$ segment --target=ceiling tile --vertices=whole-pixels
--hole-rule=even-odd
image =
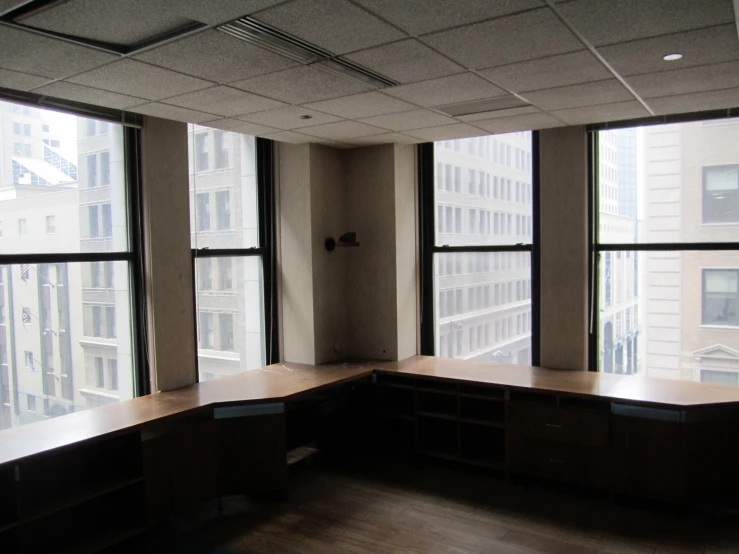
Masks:
[[[342,121],[319,126],[305,128],[301,129],[302,133],[321,138],[333,140],[348,140],[353,138],[385,133],[387,130],[354,121]]]
[[[627,81],[642,98],[648,98],[683,94],[735,87],[739,87],[739,62],[728,62],[724,63],[665,72],[628,77]]]
[[[498,118],[489,120],[480,121],[476,121],[475,125],[491,133],[498,134],[542,129],[563,126],[562,122],[547,114],[541,113]]]
[[[650,116],[649,112],[636,100],[624,102],[554,111],[550,114],[570,125],[577,125],[601,122],[606,121],[615,121]]]
[[[360,50],[406,37],[403,33],[372,15],[344,0],[297,0],[256,14],[257,19],[336,54],[340,54]]]
[[[319,111],[346,118],[355,119],[411,110],[416,107],[403,101],[385,95],[378,92],[368,92],[360,94],[319,102],[308,104],[305,106]]]
[[[220,83],[226,83],[280,70],[297,65],[294,61],[245,42],[225,33],[213,30],[209,30],[184,39],[135,56],[136,59]]]
[[[432,127],[457,123],[453,118],[445,116],[429,110],[421,109],[411,111],[377,116],[362,119],[361,121],[370,125],[374,125],[395,131],[402,131],[427,127]]]
[[[464,72],[464,68],[435,52],[417,40],[409,39],[402,41],[365,50],[345,56],[346,58],[403,84]]]
[[[22,23],[29,26],[72,36],[116,44],[131,45],[168,33],[194,22],[188,19],[161,8],[158,3],[150,0],[69,0],[51,6],[32,15],[21,19]]]
[[[119,56],[57,40],[36,34],[22,31],[0,24],[0,64],[3,68],[18,71],[32,71],[38,75],[53,78],[61,78],[94,68],[103,64],[119,59]]]
[[[424,41],[468,68],[475,69],[487,68],[541,57],[554,54],[576,51],[584,49],[583,45],[549,9],[541,9],[464,27],[441,32],[425,36]]]
[[[206,81],[132,60],[125,59],[68,79],[70,82],[152,100],[156,100],[208,87],[213,85]]]
[[[198,124],[219,119],[219,116],[160,103],[149,103],[144,105],[130,108],[129,111],[160,118]]]
[[[459,138],[465,138],[486,135],[485,131],[471,125],[462,123],[455,124],[437,127],[409,131],[404,133],[425,141],[430,141],[447,140]]]
[[[721,24],[730,23],[734,20],[732,0],[577,0],[572,2],[560,4],[556,7],[592,44],[598,46]]]
[[[680,95],[658,98],[653,98],[648,100],[649,105],[657,115],[666,115],[674,113],[686,113],[698,111],[735,107],[739,105],[739,88],[731,88],[720,90]]]
[[[616,79],[601,81],[529,92],[522,94],[529,102],[546,111],[571,108],[629,100],[635,97]]]
[[[465,73],[457,75],[439,78],[422,82],[383,89],[384,93],[427,107],[439,106],[480,99],[489,98],[506,94],[506,92],[478,76],[471,73]]]
[[[335,116],[309,109],[304,107],[292,106],[285,107],[246,115],[238,118],[246,121],[271,126],[279,129],[290,130],[311,126],[326,124],[341,120],[341,118]],[[301,119],[301,116],[311,116],[311,119]]]
[[[542,6],[543,2],[539,0],[466,0],[462,2],[458,0],[435,0],[431,2],[427,0],[358,0],[358,2],[370,10],[412,34],[421,34],[475,22],[528,9]]]
[[[265,126],[234,119],[221,119],[208,122],[207,126],[215,128],[254,136],[277,132],[280,130],[273,127]]]
[[[229,117],[267,110],[284,105],[280,102],[224,86],[212,88],[189,93],[166,100],[166,103],[178,106],[220,115],[225,117]]]
[[[459,116],[456,118],[462,121],[470,122],[480,120],[487,120],[501,117],[505,117],[528,114],[539,112],[539,110],[533,106],[524,106],[522,107],[510,108],[492,111]]]
[[[374,135],[372,136],[355,138],[351,139],[352,144],[359,146],[365,146],[381,144],[390,144],[394,143],[401,144],[417,144],[424,141],[421,139],[415,138],[404,134],[398,133],[385,133],[387,134]]]
[[[277,141],[297,144],[315,141],[315,137],[313,137],[296,132],[290,131],[283,131],[279,132],[262,135],[265,138]]]
[[[49,78],[40,77],[10,70],[0,69],[0,87],[26,91],[49,82]]]
[[[480,74],[511,91],[520,92],[550,88],[611,78],[612,74],[593,54],[585,50],[576,52],[552,56],[480,71]]]
[[[371,87],[350,79],[338,76],[313,66],[303,66],[232,83],[234,87],[294,104],[299,104],[347,95],[372,89]]]
[[[206,1],[200,0],[160,0],[162,8],[194,20],[209,24],[215,24],[227,22],[283,2],[286,0],[210,0]]]
[[[623,76],[666,71],[739,59],[739,41],[737,41],[737,29],[734,24],[667,35],[601,47],[597,50],[617,72]],[[666,62],[662,57],[670,53],[682,53],[684,57],[678,61]]]
[[[33,93],[69,100],[116,109],[123,109],[142,104],[147,102],[147,100],[139,98],[101,90],[83,86],[61,81],[58,81],[41,87],[34,89]]]

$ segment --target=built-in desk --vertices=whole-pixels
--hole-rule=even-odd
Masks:
[[[368,446],[455,461],[500,472],[503,477],[528,476],[625,494],[679,502],[733,501],[739,491],[737,436],[739,389],[713,385],[415,356],[399,362],[371,362],[314,366],[282,363],[164,393],[156,394],[0,432],[0,552],[36,553],[68,547],[70,552],[94,552],[165,523],[174,511],[226,494],[245,493],[281,496],[286,492],[287,450],[310,439],[313,425],[340,447],[361,441]],[[83,519],[88,532],[71,535],[67,530]]]

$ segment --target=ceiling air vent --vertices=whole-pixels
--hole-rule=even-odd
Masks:
[[[221,25],[217,29],[254,45],[286,57],[303,64],[314,64],[327,71],[379,88],[398,85],[399,83],[352,62],[344,59],[330,52],[249,17],[243,17],[234,21]]]
[[[453,117],[490,112],[506,109],[530,106],[529,103],[513,95],[462,103],[438,107],[434,108]]]

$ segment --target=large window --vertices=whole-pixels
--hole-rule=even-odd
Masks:
[[[733,385],[739,384],[739,318],[737,314],[739,263],[739,179],[739,120],[722,119],[605,130],[593,133],[596,164],[593,195],[595,271],[594,318],[591,345],[591,368],[605,372]]]
[[[141,274],[138,248],[131,224],[136,195],[126,173],[126,156],[135,155],[136,130],[58,112],[24,107],[32,121],[20,128],[34,147],[18,153],[12,118],[20,106],[0,101],[0,179],[5,187],[0,206],[3,221],[18,223],[6,226],[0,249],[0,428],[6,428],[108,404],[146,392],[146,383],[137,371],[143,371],[136,348],[140,325],[134,326],[138,293],[134,276]],[[89,137],[87,129],[96,126],[109,129],[106,134]],[[54,150],[44,141],[49,132],[54,136]],[[102,160],[102,183],[98,160]]]
[[[250,136],[194,125],[189,125],[191,233],[195,272],[199,379],[203,381],[255,368],[271,362],[276,348],[274,328],[274,303],[268,300],[273,294],[271,210],[271,143]]]
[[[534,136],[528,132],[444,141],[421,147],[423,270],[424,296],[422,326],[422,353],[446,357],[526,365],[538,362],[536,331],[537,324],[534,299],[536,268],[535,230]]]

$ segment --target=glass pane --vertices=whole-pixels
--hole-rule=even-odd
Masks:
[[[531,331],[532,327],[531,300],[531,256],[529,252],[499,252],[495,253],[447,253],[435,255],[434,264],[435,332],[435,352],[437,356],[524,365],[531,365]]]
[[[189,124],[188,128],[189,142],[190,206],[192,248],[229,249],[259,247],[255,145],[256,137]]]
[[[739,252],[713,251],[672,251],[650,252],[601,252],[600,266],[599,369],[607,373],[640,374],[651,377],[738,385],[739,367],[739,351],[737,340],[739,325],[737,306],[739,299]]]
[[[599,132],[599,148],[600,242],[613,244],[624,243],[727,242],[739,241],[739,129],[739,119],[733,119],[640,127]]]
[[[110,262],[53,264],[0,265],[0,428],[7,428],[132,398],[135,391],[128,262]]]
[[[259,367],[265,364],[265,350],[262,261],[260,256],[199,258],[196,265],[199,376],[200,382]]]
[[[530,131],[506,134],[435,142],[434,149],[436,168],[435,180],[436,224],[436,244],[441,246],[484,245],[508,245],[532,242],[532,140]]]
[[[19,109],[17,104],[0,102],[0,180],[3,192],[0,198],[0,253],[120,252],[128,250],[125,168],[122,126],[38,108]]]

